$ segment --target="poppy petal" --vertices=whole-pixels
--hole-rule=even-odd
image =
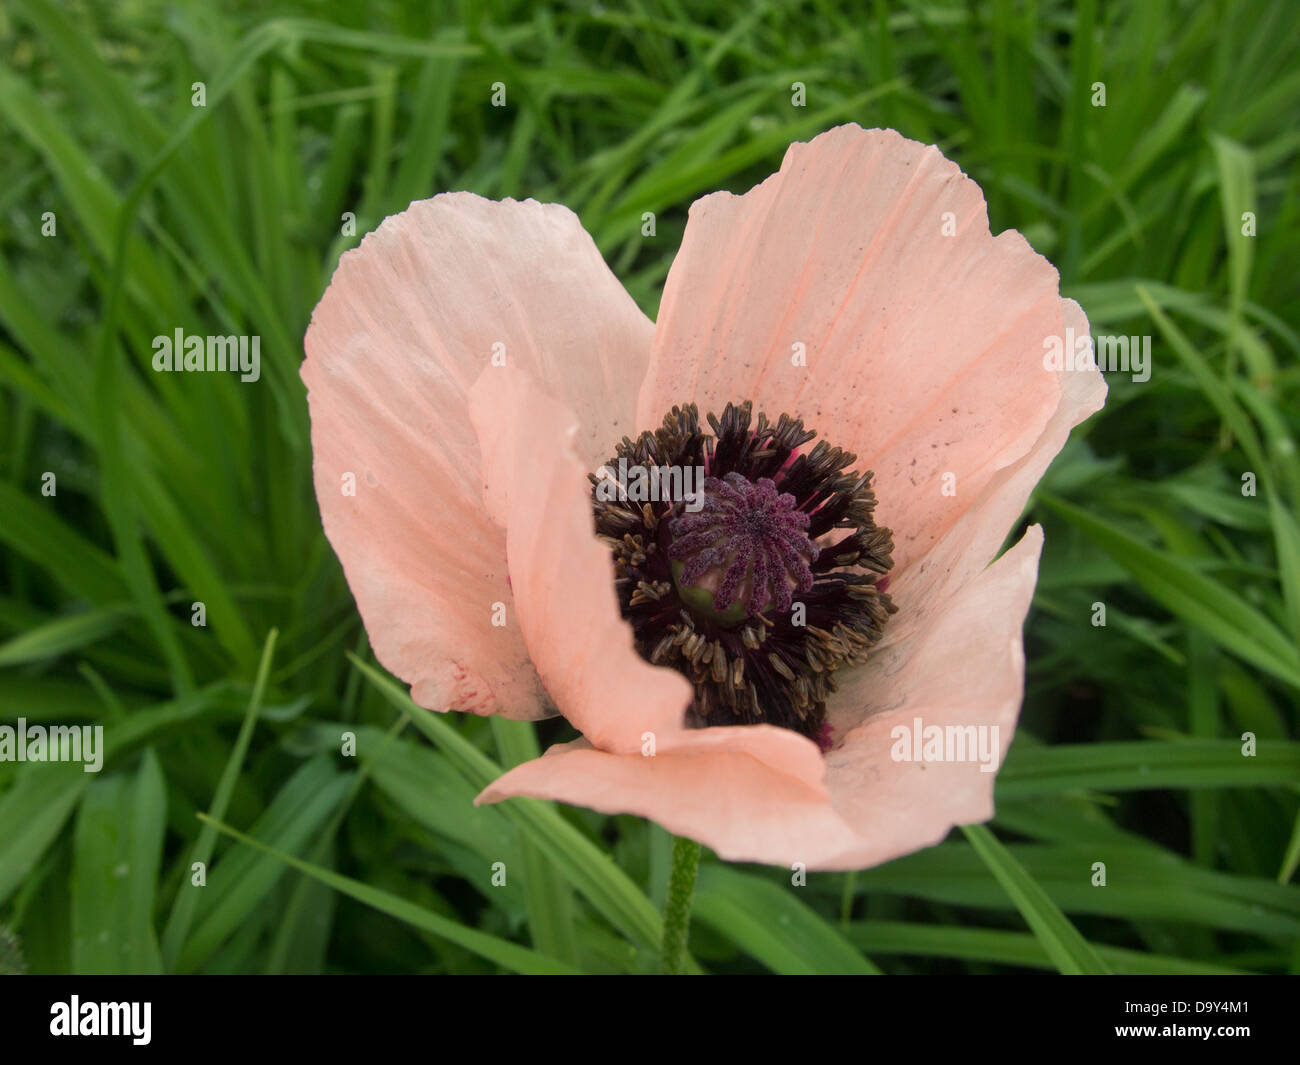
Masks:
[[[600,462],[611,439],[634,429],[635,394],[648,358],[652,327],[611,273],[574,214],[561,206],[491,200],[454,192],[414,204],[367,236],[358,249],[345,253],[308,329],[302,376],[308,388],[317,494],[325,530],[342,564],[379,661],[412,686],[412,698],[422,706],[528,719],[552,713],[517,628],[493,626],[496,602],[511,606],[504,533],[490,520],[482,501],[479,447],[468,416],[468,390],[494,359],[545,377],[549,390],[575,412],[584,430],[573,444],[586,461]]]

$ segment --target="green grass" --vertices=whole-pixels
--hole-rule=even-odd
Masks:
[[[353,602],[319,526],[300,365],[302,332],[340,254],[387,215],[445,188],[564,202],[577,212],[628,289],[652,317],[692,199],[720,187],[742,191],[775,169],[787,144],[849,120],[938,144],[986,189],[993,230],[1017,227],[1056,265],[1098,332],[1153,337],[1151,380],[1112,375],[1107,408],[1078,430],[1030,507],[1048,537],[1027,636],[1027,700],[991,825],[858,875],[812,873],[799,888],[784,870],[724,865],[706,853],[696,897],[690,968],[713,972],[1300,971],[1300,739],[1296,712],[1300,677],[1300,274],[1300,131],[1300,7],[1280,2],[874,3],[864,18],[832,3],[433,4],[191,3],[11,0],[0,20],[0,721],[106,724],[105,772],[0,762],[0,967],[43,972],[313,972],[654,971],[672,842],[657,825],[526,800],[475,809],[478,788],[552,740],[554,728],[427,714],[373,664]],[[255,332],[263,338],[261,383],[151,373],[152,336]],[[342,731],[357,735],[358,757],[339,756]],[[493,82],[506,83],[508,106],[489,106]],[[642,212],[656,212],[657,237],[641,237]],[[207,107],[191,106],[192,83],[205,83]],[[207,626],[191,625],[192,603],[205,603]]]

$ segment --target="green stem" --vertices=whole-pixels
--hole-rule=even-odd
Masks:
[[[663,932],[661,958],[661,971],[668,974],[684,974],[690,915],[698,869],[701,848],[697,842],[679,837],[674,837],[671,869],[663,916]]]
[[[851,918],[852,910],[855,899],[857,872],[851,869],[844,879],[841,906],[841,927],[847,930]]]

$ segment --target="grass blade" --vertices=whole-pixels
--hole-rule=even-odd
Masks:
[[[985,825],[964,825],[963,830],[972,846],[1013,901],[1059,971],[1068,975],[1090,975],[1109,974],[1110,970],[1097,955],[1094,949],[1077,931],[1065,916]]]

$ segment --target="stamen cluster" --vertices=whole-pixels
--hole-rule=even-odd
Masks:
[[[601,479],[592,476],[596,530],[614,555],[616,588],[623,615],[633,629],[638,649],[652,663],[673,666],[692,681],[696,693],[687,720],[696,726],[771,723],[823,741],[826,704],[838,669],[863,662],[895,609],[880,580],[892,567],[892,533],[875,525],[871,473],[846,472],[857,456],[819,441],[809,452],[801,449],[817,435],[785,413],[773,424],[762,412],[754,423],[751,403],[728,404],[720,417],[710,413],[703,428],[695,406],[674,407],[658,430],[622,440],[610,465],[704,469],[702,501],[678,490],[648,501],[594,491]]]

